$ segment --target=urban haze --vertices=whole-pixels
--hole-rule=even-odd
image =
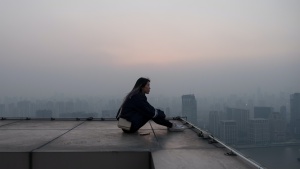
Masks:
[[[221,1],[214,0],[208,2],[191,0],[181,1],[177,0],[147,1],[95,0],[77,1],[71,0],[59,1],[15,0],[17,1],[1,0],[0,8],[0,117],[62,118],[73,117],[114,118],[124,98],[139,77],[148,77],[151,81],[151,89],[148,100],[153,106],[164,110],[168,117],[184,116],[199,127],[210,132],[228,144],[242,149],[251,146],[263,146],[276,143],[291,143],[299,145],[300,131],[299,121],[300,89],[300,11],[300,1],[295,0],[237,1],[239,0]],[[251,132],[257,123],[262,123],[267,130],[262,134],[269,137],[258,140],[252,137]],[[229,138],[221,134],[227,126],[233,126],[235,135]],[[243,117],[245,124],[234,116]]]

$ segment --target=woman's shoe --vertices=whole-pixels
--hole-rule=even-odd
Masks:
[[[175,123],[171,123],[173,124],[171,128],[168,128],[169,131],[175,131],[178,132],[176,131],[180,132],[185,130],[185,127],[182,125],[177,124]]]

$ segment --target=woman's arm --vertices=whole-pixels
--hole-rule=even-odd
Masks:
[[[150,118],[161,117],[165,117],[163,111],[156,109],[151,105],[148,103],[147,98],[144,94],[137,94],[135,100],[135,105],[140,113],[142,113],[146,116]]]

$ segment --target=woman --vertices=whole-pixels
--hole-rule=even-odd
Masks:
[[[156,109],[147,102],[147,98],[144,94],[149,94],[150,90],[150,80],[147,78],[140,77],[136,82],[132,90],[128,93],[123,102],[119,110],[116,118],[120,121],[124,119],[128,121],[129,127],[127,128],[122,128],[122,130],[126,133],[133,133],[137,131],[138,130],[150,120],[152,120],[156,123],[167,127],[171,131],[183,131],[184,127],[175,123],[172,123],[164,118],[166,117],[164,113],[164,112],[159,109]]]

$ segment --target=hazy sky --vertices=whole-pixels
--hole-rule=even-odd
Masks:
[[[300,92],[300,0],[251,0],[247,1],[233,0],[208,1],[194,0],[154,0],[150,1],[136,0],[29,0],[0,0],[0,96],[49,96],[59,92],[68,95],[119,95],[123,97],[133,86],[138,77],[145,76],[151,79],[151,94],[179,96],[183,94],[194,93],[199,95],[255,92],[258,87],[263,91],[279,93],[280,91],[289,92]]]

